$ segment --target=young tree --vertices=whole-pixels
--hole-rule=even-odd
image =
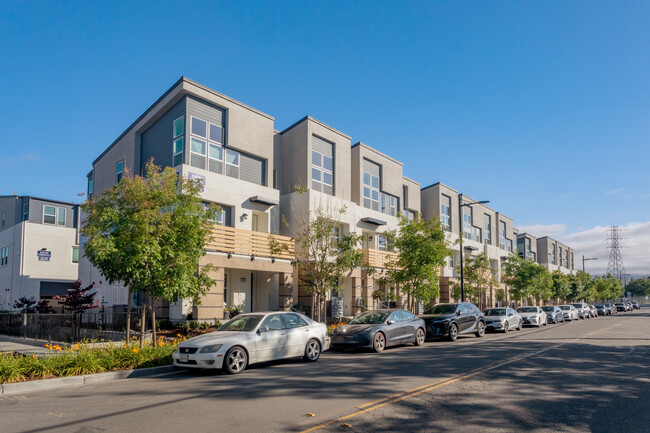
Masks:
[[[477,256],[466,256],[464,267],[464,280],[465,292],[470,301],[475,302],[481,311],[486,307],[483,304],[483,298],[487,291],[496,287],[498,284],[495,273],[490,264],[489,258],[484,251]],[[460,283],[456,282],[453,286],[456,298],[460,292]],[[457,273],[460,274],[460,267]]]
[[[34,313],[36,311],[36,307],[37,301],[33,298],[22,297],[14,302],[13,307],[15,309],[20,310],[20,313],[25,314],[25,313],[30,314]]]
[[[144,177],[126,175],[117,185],[81,206],[87,217],[80,232],[88,239],[83,253],[110,283],[124,282],[130,293],[141,291],[143,303],[141,322],[141,346],[145,337],[145,300],[150,295],[152,307],[156,299],[175,301],[181,298],[192,298],[195,302],[215,283],[207,274],[213,269],[209,266],[199,267],[199,260],[205,253],[205,248],[217,210],[213,207],[203,207],[200,196],[201,183],[181,178],[169,166],[162,171],[150,160],[146,166]],[[131,302],[129,297],[127,319],[127,341],[130,327],[130,310]],[[152,326],[155,339],[155,312],[152,316]]]
[[[296,247],[296,257],[295,262],[301,281],[308,286],[312,296],[312,308],[311,317],[321,321],[325,321],[326,310],[325,306],[327,294],[331,291],[338,293],[341,289],[340,285],[342,278],[354,269],[361,266],[364,255],[358,249],[361,237],[354,233],[340,233],[341,220],[347,211],[346,206],[340,207],[319,203],[311,210],[305,212],[301,211],[294,212],[295,228],[293,237]],[[308,188],[296,186],[296,192],[306,195],[309,201]],[[290,225],[285,218],[284,223],[291,229]],[[271,237],[270,242],[272,251],[274,246]]]
[[[591,277],[587,272],[579,271],[574,275],[569,276],[570,286],[570,294],[568,300],[572,302],[581,301],[587,299],[589,296],[589,287],[591,284]]]
[[[553,296],[558,299],[564,301],[568,300],[571,294],[571,284],[570,277],[558,270],[554,270],[551,274],[553,286]]]
[[[634,296],[643,296],[650,295],[650,277],[645,278],[633,279],[626,286],[625,290],[629,292]]]
[[[439,295],[440,291],[438,271],[440,267],[445,265],[446,260],[451,254],[446,241],[445,234],[438,220],[434,219],[426,221],[421,218],[410,220],[403,215],[399,216],[399,230],[388,234],[397,253],[394,259],[389,261],[387,274],[389,279],[399,286],[407,295],[407,307],[414,312],[416,302],[428,303]]]
[[[531,260],[526,260],[519,257],[516,253],[512,253],[506,261],[504,269],[506,284],[511,287],[510,293],[512,298],[520,301],[527,298],[534,298],[538,304],[543,300],[549,299],[553,294],[553,281],[551,276],[547,269],[537,264]]]
[[[93,283],[83,289],[81,280],[77,280],[68,291],[65,295],[55,296],[54,299],[58,301],[66,309],[70,310],[73,314],[73,335],[76,340],[80,329],[80,321],[82,313],[89,309],[96,308],[94,304],[94,297],[96,296],[96,292],[91,292],[95,284]]]

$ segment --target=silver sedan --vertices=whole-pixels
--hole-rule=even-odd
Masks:
[[[291,312],[268,312],[244,314],[237,316],[222,326],[217,331],[192,338],[180,344],[177,350],[172,355],[174,366],[188,368],[222,369],[231,374],[239,374],[249,365],[254,363],[294,357],[302,357],[307,361],[313,362],[318,360],[321,353],[329,348],[330,342],[325,325],[314,321],[300,314]]]
[[[483,311],[487,330],[500,330],[506,333],[511,329],[522,330],[523,322],[522,318],[513,308],[491,308]]]
[[[540,307],[536,306],[529,307],[520,307],[516,310],[521,316],[523,320],[523,324],[526,325],[536,326],[539,327],[543,325],[547,325],[547,315]]]

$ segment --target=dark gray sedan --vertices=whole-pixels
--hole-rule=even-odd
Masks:
[[[331,337],[331,348],[336,349],[357,347],[358,348],[370,348],[377,352],[383,351],[385,347],[402,344],[411,343],[419,346],[423,344],[426,338],[424,321],[408,311],[404,310],[383,309],[369,311],[359,314],[347,324],[333,329]]]

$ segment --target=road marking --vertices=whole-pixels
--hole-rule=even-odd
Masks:
[[[471,372],[450,377],[441,381],[436,382],[391,395],[384,398],[363,404],[358,407],[358,411],[328,421],[302,431],[301,433],[307,433],[319,430],[332,424],[347,420],[362,414],[370,412],[393,403],[417,396],[424,393],[477,375],[483,373],[497,369],[506,365],[511,364],[572,343],[591,336],[620,326],[632,319],[631,317],[623,322],[618,323],[612,326],[598,330],[593,331],[584,335],[537,351],[522,355],[517,356],[506,361],[488,367],[477,369]]]

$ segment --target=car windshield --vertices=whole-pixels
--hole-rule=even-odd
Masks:
[[[619,306],[625,305],[622,303],[617,303],[614,305]]]
[[[484,315],[487,316],[501,316],[506,315],[506,310],[504,309],[488,309],[484,311]]]
[[[436,305],[431,308],[424,313],[426,314],[454,314],[458,306],[457,304],[439,304],[441,305]]]
[[[521,307],[517,309],[517,312],[532,313],[537,312],[537,308],[535,307]]]
[[[546,306],[541,308],[543,309],[543,310],[547,312],[551,312],[554,311],[554,307],[552,306]]]
[[[379,324],[383,323],[386,319],[390,312],[382,311],[368,311],[370,312],[365,312],[359,315],[350,321],[349,324]]]
[[[575,303],[571,305],[575,306],[574,307],[578,308],[582,308],[582,304],[578,303]]]
[[[596,308],[601,309],[605,308],[605,306],[603,305],[596,305]]]
[[[265,316],[261,315],[245,315],[241,316],[238,316],[221,326],[217,331],[252,331],[262,319]]]
[[[559,308],[562,310],[570,310],[570,306],[560,306]]]

